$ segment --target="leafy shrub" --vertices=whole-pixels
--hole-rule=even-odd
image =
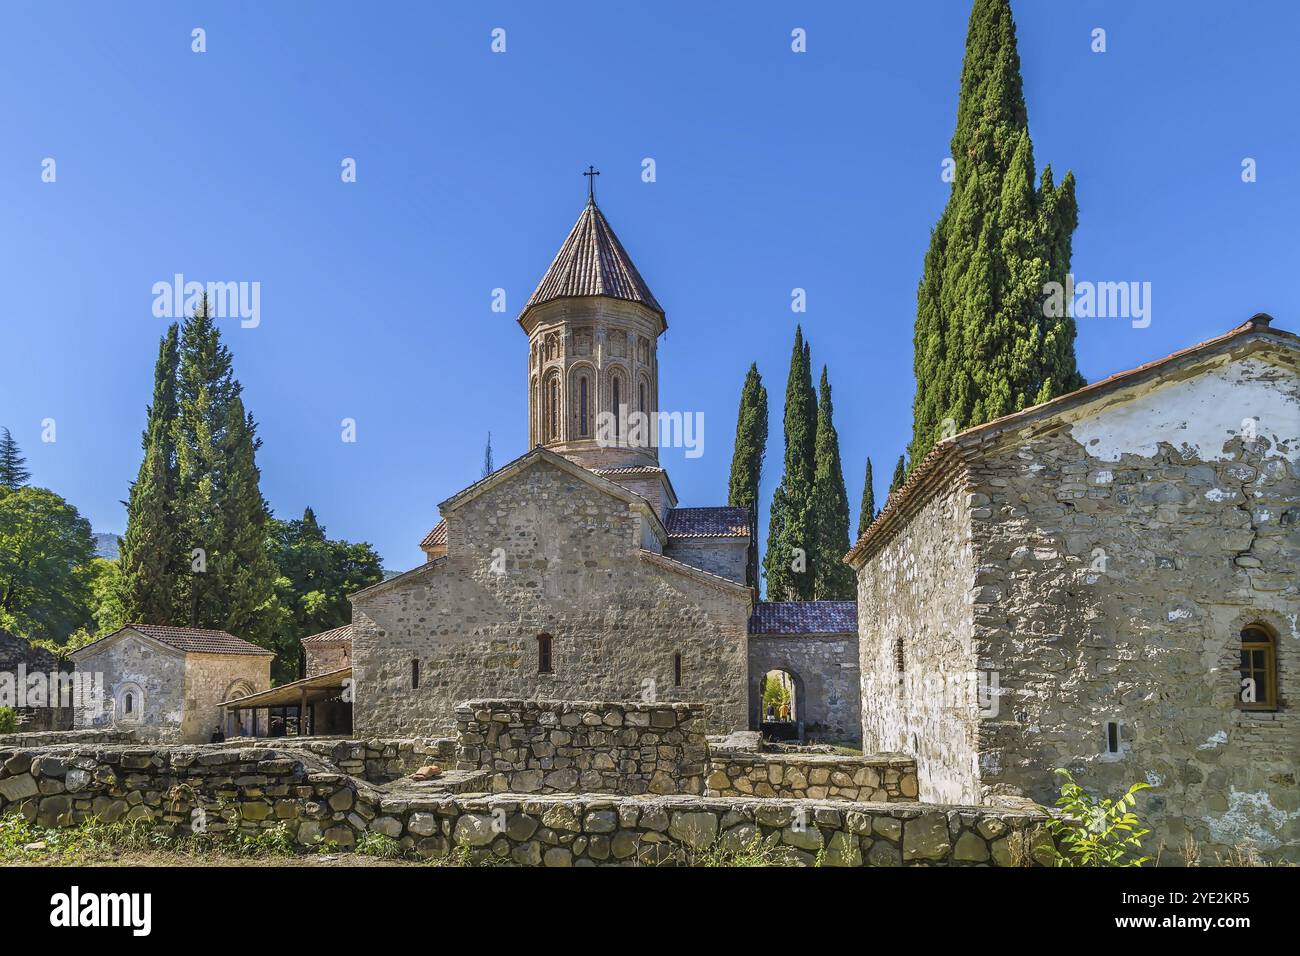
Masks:
[[[1117,800],[1093,797],[1077,784],[1069,771],[1059,768],[1054,772],[1061,777],[1060,795],[1054,804],[1060,811],[1056,815],[1042,807],[1051,816],[1046,826],[1058,845],[1051,850],[1056,867],[1073,867],[1140,866],[1149,861],[1150,857],[1134,855],[1141,849],[1141,839],[1151,831],[1142,827],[1140,818],[1132,811],[1136,804],[1135,793],[1150,786],[1144,783],[1135,784]]]
[[[17,713],[15,709],[11,707],[0,707],[0,734],[8,734],[17,732]]]

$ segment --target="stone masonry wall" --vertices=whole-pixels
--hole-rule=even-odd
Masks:
[[[619,500],[543,459],[451,510],[448,516],[449,555],[355,597],[353,614],[354,726],[357,735],[434,736],[452,732],[456,702],[478,697],[640,700],[649,688],[660,701],[703,701],[708,730],[723,732],[742,727],[746,720],[746,628],[749,611],[749,591],[704,574],[641,556],[641,518]],[[539,673],[538,634],[552,635],[552,673]],[[682,684],[674,684],[674,654],[682,656]],[[412,689],[412,661],[420,661],[420,686]]]
[[[974,540],[980,574],[973,612],[980,660],[1001,674],[1001,712],[980,727],[981,779],[985,794],[1022,793],[1044,802],[1054,790],[1051,767],[1067,766],[1088,789],[1115,795],[1139,780],[1153,785],[1140,799],[1166,858],[1178,859],[1188,838],[1199,844],[1207,864],[1253,845],[1266,859],[1300,860],[1300,629],[1300,458],[1300,389],[1294,369],[1249,358],[1189,380],[1169,382],[1157,393],[1046,434],[1023,435],[984,455],[971,481],[985,508],[974,512]],[[1276,638],[1280,709],[1269,712],[1238,708],[1240,629],[1261,622]],[[1106,753],[1109,721],[1120,724],[1121,753]],[[1255,421],[1253,441],[1242,429]]]
[[[735,540],[712,538],[698,539],[671,539],[664,550],[664,555],[740,583],[745,581],[748,556],[748,539]]]
[[[304,643],[305,676],[309,678],[340,670],[350,666],[351,648],[350,640],[325,642]]]
[[[422,767],[432,764],[445,771],[456,765],[456,742],[454,738],[383,739],[358,740],[294,739],[290,746],[296,750],[302,750],[320,757],[342,772],[373,783],[386,782],[409,774]],[[242,749],[253,748],[279,751],[285,747],[284,738],[235,738],[227,742]]]
[[[571,792],[641,794],[701,793],[708,747],[703,730],[703,707],[692,704],[649,704],[567,701],[478,700],[457,706],[458,770],[492,770],[491,790],[519,793]]]
[[[77,658],[77,670],[91,674],[102,674],[104,691],[109,699],[91,706],[77,705],[75,727],[79,729],[102,729],[116,726],[123,729],[132,729],[140,739],[168,740],[180,737],[185,708],[185,656],[178,651],[156,645],[130,633],[105,645],[101,650],[93,646]],[[135,687],[133,715],[115,713],[114,705],[127,685]]]
[[[858,637],[857,633],[834,634],[750,635],[748,647],[749,703],[749,727],[759,727],[761,707],[761,688],[763,676],[774,668],[790,673],[795,685],[795,711],[807,738],[858,746],[862,741],[861,688]]]
[[[975,657],[972,646],[970,596],[976,576],[969,535],[971,501],[964,487],[964,474],[959,469],[945,476],[919,510],[872,555],[858,573],[858,611],[862,688],[863,751],[868,752],[900,752],[916,757],[921,800],[936,802],[978,802],[976,755],[977,714],[958,706],[966,675],[973,676]],[[945,694],[941,685],[950,680],[958,682]]]
[[[824,754],[712,753],[708,761],[705,794],[709,796],[745,796],[842,801],[881,802],[915,800],[918,792],[915,760],[902,755],[879,755],[868,757],[854,757]]]
[[[192,833],[199,826],[211,839],[283,826],[302,846],[327,841],[347,850],[364,833],[380,833],[424,857],[442,857],[455,847],[472,856],[531,866],[660,865],[694,862],[709,848],[737,851],[764,844],[775,860],[792,865],[871,866],[930,865],[1028,865],[1045,861],[1041,814],[988,807],[939,807],[900,803],[831,803],[682,796],[508,795],[457,795],[436,790],[388,792],[342,774],[304,751],[194,747],[68,747],[31,751],[0,750],[0,813],[16,811],[44,826],[67,826],[95,817],[105,821],[151,821],[175,833]]]
[[[220,706],[221,702],[249,692],[260,692],[271,688],[270,673],[272,657],[246,654],[206,654],[191,653],[185,657],[185,688],[183,717],[180,730],[180,741],[196,743],[208,741],[214,728],[226,723],[226,714]]]

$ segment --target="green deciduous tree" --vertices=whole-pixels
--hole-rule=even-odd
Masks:
[[[26,468],[26,459],[21,455],[19,447],[7,427],[2,429],[3,434],[0,438],[0,486],[12,490],[16,490],[26,485],[30,477],[30,472]]]
[[[94,542],[89,522],[61,497],[45,488],[24,487],[16,490],[0,487],[0,626],[27,638],[62,641],[74,630],[89,623],[91,594],[89,566],[94,556]]]
[[[771,600],[811,600],[814,593],[814,580],[811,568],[811,556],[814,546],[812,510],[817,412],[817,400],[811,379],[810,350],[803,339],[801,328],[797,327],[791,358],[784,413],[785,452],[783,477],[773,497],[770,517],[768,545],[764,560],[767,598]]]
[[[756,523],[760,485],[764,461],[769,423],[767,395],[755,362],[746,373],[740,401],[728,492],[728,505],[735,507],[744,507],[750,510],[752,535],[757,536]],[[757,561],[758,547],[757,540],[752,540],[747,567],[747,584],[757,586]]]
[[[914,342],[915,398],[911,463],[918,463],[941,437],[1078,388],[1083,384],[1074,356],[1075,325],[1069,314],[1049,315],[1044,307],[1047,282],[1064,282],[1071,255],[1071,237],[1078,218],[1073,174],[1055,186],[1049,165],[1035,187],[1035,167],[1022,88],[1014,24],[1008,0],[975,0],[970,18],[952,149],[956,170],[949,201],[932,233],[919,286]]]
[[[855,577],[852,568],[842,560],[849,548],[849,510],[836,429],[834,429],[832,391],[825,365],[821,374],[815,436],[814,481],[812,500],[812,524],[814,545],[812,555],[813,597],[818,600],[853,600],[856,593]]]
[[[301,519],[286,521],[272,519],[268,527],[270,557],[277,571],[275,586],[280,617],[273,648],[279,654],[274,666],[277,680],[290,680],[296,677],[299,643],[304,637],[351,622],[351,606],[347,595],[384,579],[380,558],[369,544],[329,539],[311,508],[307,508]]]

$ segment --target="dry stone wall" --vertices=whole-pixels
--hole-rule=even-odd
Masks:
[[[256,748],[75,746],[37,750],[0,750],[0,813],[16,811],[44,826],[67,826],[90,819],[152,821],[175,833],[201,832],[213,838],[283,827],[302,846],[327,842],[349,849],[365,833],[381,833],[423,857],[440,857],[455,849],[477,858],[531,866],[655,865],[697,862],[705,852],[764,850],[775,861],[792,865],[873,866],[928,865],[1027,865],[1045,861],[1041,814],[996,808],[938,807],[899,803],[838,803],[683,796],[519,795],[458,795],[430,786],[422,790],[387,791],[346,776],[305,751]]]
[[[492,771],[491,789],[519,793],[572,792],[642,794],[701,793],[708,747],[704,732],[703,707],[697,704],[646,704],[579,701],[472,700],[457,707],[458,769]]]
[[[868,757],[854,757],[826,754],[719,753],[710,756],[705,784],[707,796],[747,796],[820,800],[876,802],[915,800],[918,794],[915,760],[903,755],[883,755]]]

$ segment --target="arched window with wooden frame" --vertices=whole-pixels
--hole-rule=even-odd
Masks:
[[[538,656],[538,674],[553,674],[552,649],[552,636],[546,633],[537,634]]]
[[[1258,622],[1245,626],[1240,633],[1240,682],[1239,705],[1243,710],[1274,710],[1277,706],[1277,680],[1276,637],[1271,628]]]

